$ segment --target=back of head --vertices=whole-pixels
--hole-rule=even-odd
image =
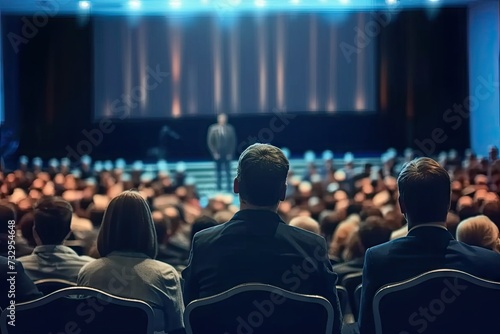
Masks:
[[[304,216],[300,216],[293,218],[289,223],[290,226],[294,226],[311,232],[319,235],[320,233],[320,229],[319,224],[317,221],[310,217]]]
[[[34,211],[34,226],[35,238],[38,238],[42,245],[57,245],[62,243],[71,231],[70,229],[73,210],[70,204],[66,201],[59,197],[44,197],[35,204]]]
[[[147,202],[138,192],[132,190],[123,192],[112,200],[106,210],[99,233],[97,243],[98,252],[103,257],[114,251],[143,253],[152,258],[156,258],[158,245],[152,215]]]
[[[193,221],[191,233],[191,240],[193,239],[195,234],[200,231],[204,230],[204,229],[218,225],[217,221],[211,217],[204,215],[197,218]]]
[[[264,207],[274,206],[284,199],[286,188],[286,181],[289,168],[289,162],[280,149],[271,145],[265,144],[253,144],[244,151],[241,155],[238,162],[237,177],[238,191],[241,201],[252,205]]]
[[[485,202],[481,209],[481,213],[488,217],[494,223],[500,228],[500,202],[496,201],[492,202]]]
[[[413,225],[425,223],[445,222],[450,205],[451,197],[451,181],[448,172],[435,161],[429,158],[418,158],[405,164],[398,178],[399,198],[401,209],[406,216],[407,220]]]
[[[383,218],[376,216],[369,216],[365,221],[361,222],[358,231],[360,241],[364,248],[367,249],[386,242],[390,240],[390,238],[392,231]]]
[[[481,247],[492,250],[499,251],[499,229],[489,218],[483,215],[472,217],[463,221],[458,225],[456,233],[457,240],[461,241],[470,245]]]
[[[16,218],[16,213],[13,205],[7,202],[0,202],[0,221],[1,225],[0,234],[7,234],[9,231],[9,221],[15,222]]]

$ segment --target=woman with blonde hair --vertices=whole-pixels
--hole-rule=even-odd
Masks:
[[[184,328],[182,317],[184,308],[179,274],[171,265],[155,260],[158,247],[154,224],[151,212],[145,199],[137,191],[125,191],[112,200],[105,212],[98,236],[97,243],[97,249],[101,257],[85,266],[80,271],[77,283],[81,286],[92,287],[120,297],[143,300],[149,304],[155,312],[155,332],[162,332],[171,333]]]
[[[457,240],[471,245],[493,250],[496,252],[500,252],[499,228],[485,215],[479,215],[464,220],[458,225],[456,233]]]

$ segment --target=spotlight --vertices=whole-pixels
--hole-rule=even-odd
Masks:
[[[136,10],[140,8],[141,6],[141,2],[137,0],[130,0],[129,3],[128,2],[130,8]]]
[[[265,0],[255,0],[255,6],[260,7],[264,7],[266,4]]]
[[[90,2],[88,1],[79,1],[79,3],[78,4],[80,9],[84,10],[88,10],[91,6]]]
[[[169,5],[171,6],[169,7],[175,8],[179,8],[183,5],[182,4],[180,0],[170,0]]]

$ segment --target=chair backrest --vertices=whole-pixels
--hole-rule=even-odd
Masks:
[[[184,321],[187,334],[224,333],[251,333],[255,334],[266,333],[331,333],[333,326],[333,307],[325,298],[319,296],[305,295],[292,292],[271,285],[256,283],[248,283],[237,286],[217,295],[192,301],[186,308],[184,315]]]
[[[359,313],[360,308],[361,294],[362,288],[362,284],[359,284],[356,288],[354,294],[354,302],[352,306],[352,310],[354,317],[355,320],[357,321]]]
[[[498,316],[500,312],[500,283],[485,280],[461,271],[448,269],[441,269],[428,272],[405,281],[384,286],[376,292],[373,302],[373,310],[376,333],[421,333],[425,331],[426,334],[443,333],[498,333]]]
[[[338,285],[337,284],[336,288],[340,306],[342,314],[346,314],[348,310],[348,301],[349,303],[348,297],[348,293],[345,287]]]
[[[69,287],[76,286],[76,283],[67,280],[59,279],[42,279],[34,282],[38,289],[40,291],[45,295],[47,295],[58,290]]]
[[[1,333],[6,334],[20,333],[24,334],[35,333],[77,333],[81,334],[102,333],[113,333],[148,334],[153,333],[153,310],[148,304],[142,301],[117,297],[93,288],[83,287],[68,287],[33,301],[17,304],[15,308],[15,326],[10,325],[9,309],[4,310],[0,318]]]
[[[355,300],[354,293],[356,288],[362,281],[362,271],[354,273],[352,273],[345,276],[342,280],[340,285],[344,286],[346,289],[348,293],[349,299],[349,304],[352,310],[353,305],[355,304]]]

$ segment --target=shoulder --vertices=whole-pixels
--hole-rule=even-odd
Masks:
[[[307,244],[313,246],[324,246],[326,249],[326,240],[321,236],[309,231],[293,226],[285,224],[281,224],[279,228],[282,230],[282,235],[293,239],[298,242],[303,244]]]
[[[34,261],[34,255],[32,254],[28,255],[26,255],[18,258],[16,259],[18,263],[29,263]]]
[[[225,230],[227,222],[219,225],[213,226],[200,231],[195,234],[193,240],[193,245],[195,244],[199,245],[205,242],[209,242],[213,237],[220,235],[220,234],[224,228]]]

